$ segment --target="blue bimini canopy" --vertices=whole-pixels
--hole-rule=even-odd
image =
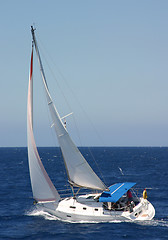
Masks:
[[[114,203],[118,201],[128,190],[136,184],[137,183],[130,182],[127,182],[123,183],[117,183],[109,187],[109,190],[111,191],[104,191],[101,195],[99,199],[99,202],[114,202]]]

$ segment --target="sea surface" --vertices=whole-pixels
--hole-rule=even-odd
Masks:
[[[145,239],[168,239],[168,147],[133,147],[94,147],[90,148],[79,148],[92,167],[108,186],[118,182],[131,181],[137,183],[136,188],[141,196],[144,188],[147,188],[148,200],[154,205],[156,212],[155,218],[150,221],[136,223],[128,221],[123,222],[119,221],[115,221],[108,223],[71,223],[59,221],[56,217],[49,215],[42,210],[37,210],[33,203],[29,174],[26,148],[0,148],[0,239],[92,239],[96,240],[103,239],[105,240],[112,239],[116,240],[121,239]],[[51,179],[58,190],[62,193],[67,193],[60,191],[68,188],[66,180],[66,175],[61,155],[59,148],[38,148],[41,157],[44,165]]]

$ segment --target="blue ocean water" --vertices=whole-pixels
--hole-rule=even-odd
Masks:
[[[108,185],[118,182],[130,181],[137,182],[137,189],[141,195],[143,188],[147,187],[148,197],[149,201],[153,204],[156,210],[156,216],[152,221],[139,223],[127,222],[95,223],[70,223],[59,221],[55,217],[36,209],[33,202],[28,168],[27,155],[27,148],[0,148],[0,191],[0,239],[92,239],[112,239],[116,240],[121,239],[168,239],[168,152],[168,148],[137,147],[133,148],[121,147],[104,147],[98,148],[80,148],[81,151],[87,159],[89,163],[104,181]],[[65,180],[66,176],[59,148],[39,148],[39,152],[45,167],[50,177],[57,189],[61,189],[66,188],[66,184]],[[91,157],[92,153],[97,163]],[[101,168],[101,174],[99,171]]]

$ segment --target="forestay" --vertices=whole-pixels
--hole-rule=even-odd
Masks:
[[[104,190],[107,188],[104,184],[100,179],[94,172],[80,152],[71,139],[62,121],[56,108],[53,103],[52,99],[50,95],[45,76],[38,48],[34,34],[34,31],[32,31],[33,38],[40,66],[40,68],[44,85],[48,104],[52,119],[53,123],[52,126],[54,127],[58,140],[62,153],[69,180],[70,183],[75,186],[87,188],[100,190]]]

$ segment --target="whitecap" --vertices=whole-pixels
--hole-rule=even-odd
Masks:
[[[29,216],[41,216],[45,218],[47,220],[59,220],[57,217],[45,211],[41,208],[40,210],[40,208],[36,209],[38,208],[31,210],[26,212],[26,215]]]

